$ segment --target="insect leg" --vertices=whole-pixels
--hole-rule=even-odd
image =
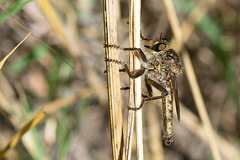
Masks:
[[[148,38],[143,36],[142,32],[140,32],[140,36],[142,40],[151,41],[153,39]]]
[[[144,74],[145,70],[146,69],[142,67],[139,69],[135,70],[131,72],[128,66],[128,65],[123,62],[118,60],[105,58],[106,63],[107,62],[111,62],[123,65],[124,66],[124,70],[127,71],[127,75],[128,74],[130,78],[134,79],[139,77]]]
[[[105,57],[105,61],[108,62],[112,62],[117,64],[126,65],[128,65],[123,62],[119,60],[114,59],[110,59]]]
[[[145,101],[150,101],[164,98],[166,95],[161,96],[157,96],[149,98],[146,98],[144,94],[143,96],[145,98],[143,98],[139,107],[137,108],[133,108],[129,106],[128,107],[129,110],[135,110],[133,111],[140,110],[142,108]]]
[[[157,89],[161,92],[164,93],[164,97],[169,94],[168,93],[168,92],[163,86],[151,79],[147,79],[147,82]]]
[[[119,72],[125,72],[127,70],[123,69],[119,69]]]
[[[144,94],[143,97],[142,101],[139,107],[137,108],[133,108],[129,106],[128,107],[129,110],[138,110],[142,108],[145,101],[150,101],[154,100],[161,99],[168,95],[168,91],[158,83],[151,79],[147,79],[146,77],[147,84],[148,82],[150,86],[151,85],[163,93],[164,93],[164,95],[152,97],[146,97]]]
[[[121,87],[120,90],[127,90],[131,88],[128,87]]]
[[[147,90],[148,96],[148,97],[152,97],[152,88],[150,84],[149,85],[148,80],[145,76],[145,85]],[[143,96],[144,96],[144,95],[143,94]]]
[[[123,69],[119,69],[119,72],[125,72],[127,70]],[[107,72],[107,70],[104,70],[104,74],[108,73]]]
[[[144,53],[141,48],[123,48],[124,51],[137,51],[137,54],[135,54],[138,58],[139,59],[145,62],[147,62],[147,59]]]
[[[142,48],[121,48],[120,46],[112,44],[104,44],[104,47],[107,47],[119,49],[126,51],[136,51],[139,53],[135,54],[138,58],[139,59],[145,62],[147,62],[147,59],[144,53],[141,49]]]
[[[139,77],[144,74],[145,70],[145,68],[141,67],[143,68],[137,69],[131,72],[128,66],[128,65],[125,64],[124,67],[127,72],[127,74],[128,74],[130,78],[134,79]]]

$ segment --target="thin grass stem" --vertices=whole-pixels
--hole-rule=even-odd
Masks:
[[[126,148],[126,159],[131,160],[131,150],[134,124],[136,124],[136,130],[137,154],[137,159],[142,160],[143,158],[143,149],[142,120],[142,110],[132,111],[134,110],[129,110],[128,113],[128,125],[127,129]],[[129,31],[130,47],[136,48],[140,48],[140,15],[141,1],[139,0],[131,0],[130,3],[130,9],[129,14],[130,12],[129,21]],[[135,107],[136,108],[140,106],[141,102],[141,79],[140,77],[136,79],[130,79],[129,104],[127,104],[131,107]],[[135,70],[139,68],[140,68],[140,63],[138,59],[132,54],[130,54],[129,57],[130,70]]]

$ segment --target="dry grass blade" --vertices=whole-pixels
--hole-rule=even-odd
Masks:
[[[2,159],[4,155],[8,150],[12,148],[20,141],[22,136],[28,131],[32,128],[36,126],[45,116],[45,113],[43,112],[39,112],[36,116],[21,129],[16,133],[10,142],[0,153],[0,159]]]
[[[7,59],[11,56],[16,49],[29,37],[32,32],[29,32],[22,41],[18,43],[19,44],[15,46],[12,51],[7,54],[0,62],[0,69],[1,71],[2,67]]]
[[[118,64],[106,62],[107,77],[108,99],[109,104],[110,122],[111,135],[112,145],[112,149],[113,159],[116,160],[124,158],[122,150],[123,144],[123,129],[121,101],[120,85],[119,68]],[[104,34],[105,44],[118,44],[117,39],[117,24],[116,13],[117,9],[116,8],[118,3],[114,0],[104,0],[103,3],[103,7],[104,29]],[[119,51],[114,48],[105,47],[105,57],[111,59],[118,59],[118,52]]]
[[[87,97],[97,91],[102,91],[104,87],[103,88],[103,84],[99,84],[98,86],[93,86],[89,88],[85,88],[85,89],[73,95],[59,99],[58,99],[43,106],[42,106],[30,122],[27,123],[14,135],[12,139],[8,144],[0,153],[0,159],[4,156],[7,151],[12,148],[21,140],[22,136],[32,128],[36,126],[46,115],[55,112],[61,108],[68,106],[72,104],[77,101],[80,97]]]
[[[81,98],[87,97],[94,93],[98,92],[102,92],[102,90],[106,87],[102,87],[105,85],[103,84],[99,84],[96,86],[92,86],[84,89],[75,94],[71,95],[67,97],[61,98],[47,104],[41,107],[39,112],[43,111],[44,112],[47,114],[50,114],[57,111],[58,110],[62,108],[70,105],[74,103]]]
[[[73,69],[74,69],[72,65],[66,61],[64,57],[56,52],[55,50],[46,43],[44,42],[40,39],[33,33],[32,34],[32,36],[37,39],[37,40],[48,48],[54,53],[59,56],[60,56],[61,59]],[[0,4],[0,8],[5,12],[12,18],[16,21],[19,26],[20,26],[25,30],[29,32],[31,32],[26,26],[27,25],[25,25],[21,22],[14,16],[9,12],[1,5]]]
[[[191,61],[188,53],[184,51],[183,56],[183,60],[185,64],[187,77],[190,84],[191,90],[193,94],[194,100],[196,104],[201,120],[202,121],[205,132],[208,138],[208,140],[214,159],[218,160],[222,159],[221,158],[216,140],[206,109],[197,81]],[[183,38],[181,28],[176,15],[173,4],[171,0],[164,0],[164,4],[165,4],[173,31],[179,48],[184,45]]]

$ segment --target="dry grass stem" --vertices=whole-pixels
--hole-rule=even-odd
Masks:
[[[102,92],[104,88],[105,90],[104,84],[97,84],[99,85],[92,86],[84,89],[75,94],[62,98],[58,99],[47,104],[43,106],[39,109],[39,112],[43,111],[44,112],[47,114],[49,114],[53,113],[62,108],[70,105],[74,103],[78,100],[91,95],[94,93],[98,92]]]
[[[183,40],[185,44],[188,40],[194,29],[196,24],[206,15],[208,9],[213,5],[216,0],[205,0],[203,1],[202,1],[195,7],[186,20],[182,23],[181,30],[183,32],[179,33],[181,32],[176,33],[176,39],[180,40],[180,37],[182,37],[181,42],[174,40],[170,43],[175,46],[176,46],[176,50],[179,51],[181,50],[182,45],[178,46],[178,44],[183,43]],[[167,14],[169,15],[170,22],[174,22],[178,19],[175,19],[175,16],[171,14]],[[176,26],[173,23],[174,30],[177,30]],[[183,33],[184,33],[184,36],[180,35]],[[170,5],[169,7],[171,7]]]
[[[150,152],[152,155],[150,157],[151,160],[164,160],[164,155],[162,143],[161,136],[161,129],[159,123],[158,124],[159,120],[158,118],[159,116],[157,110],[157,108],[152,106],[153,107],[150,107],[146,108],[147,112],[147,123],[149,131],[149,138],[150,148],[151,152]]]
[[[126,159],[130,160],[131,158],[132,135],[133,134],[134,122],[136,125],[136,132],[137,148],[137,159],[143,160],[143,142],[142,137],[143,139],[142,130],[142,110],[139,110],[135,111],[129,110],[128,113],[128,125],[127,129],[126,148]],[[131,0],[130,3],[130,9],[129,14],[130,12],[129,21],[129,35],[130,47],[136,48],[140,48],[140,15],[141,1],[139,0]],[[127,104],[131,107],[139,107],[141,102],[141,77],[138,78],[134,80],[130,78],[129,104]],[[129,58],[130,70],[135,70],[139,68],[140,68],[140,63],[138,59],[132,54],[129,54]]]
[[[135,116],[134,111],[130,110],[128,112],[127,127],[126,139],[125,150],[125,154],[126,160],[131,160],[131,154],[132,146],[132,142],[134,127]],[[131,104],[130,102],[129,104]],[[129,95],[130,97],[130,94]]]
[[[184,53],[183,56],[184,64],[185,62],[186,72],[187,78],[189,82],[191,90],[193,94],[194,100],[196,104],[203,126],[204,129],[208,139],[208,142],[210,146],[214,159],[219,160],[221,159],[218,146],[216,140],[214,133],[209,117],[207,113],[205,104],[201,94],[200,89],[197,82],[196,76],[194,73],[194,72],[190,58],[188,53]]]
[[[48,0],[37,0],[41,8],[51,23],[51,24],[56,32],[60,39],[63,44],[63,45],[73,57],[77,54],[74,50],[73,52],[73,47],[70,46],[72,46],[68,37],[65,32],[63,27],[63,23],[54,10],[52,6],[49,2]]]
[[[190,84],[190,87],[193,94],[194,100],[196,104],[201,120],[203,124],[204,129],[207,136],[211,151],[215,160],[220,160],[221,158],[216,140],[206,109],[197,81],[191,61],[188,53],[184,51],[183,56],[183,60],[185,65],[187,78]],[[177,44],[178,43],[177,47],[182,48],[179,46],[183,46],[183,42],[182,31],[179,23],[177,17],[172,1],[168,0],[164,0],[164,3],[166,7],[170,21],[171,26],[176,39]]]
[[[115,160],[122,159],[123,157],[122,149],[123,145],[123,129],[121,101],[120,84],[119,69],[119,65],[114,63],[112,63],[106,62],[107,77],[108,97],[110,117],[110,125],[111,133],[112,145],[112,149],[113,159]],[[116,11],[117,1],[111,0],[104,0],[103,2],[103,6],[104,28],[104,32],[105,44],[118,44],[117,37],[117,26]],[[111,59],[118,59],[118,50],[113,48],[105,48],[105,57]]]

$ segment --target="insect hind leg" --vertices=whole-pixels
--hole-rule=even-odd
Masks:
[[[143,98],[139,107],[137,108],[133,108],[129,106],[128,107],[129,110],[134,110],[134,111],[138,110],[142,108],[145,101],[150,101],[164,98],[166,96],[169,94],[167,90],[158,83],[151,79],[147,78],[145,79],[146,83],[146,84],[150,85],[148,86],[149,88],[148,93],[149,91],[152,92],[151,91],[150,87],[152,86],[154,87],[164,94],[164,95],[152,97],[151,96],[150,98],[151,94],[150,92],[149,94],[150,96],[143,95],[142,96]]]
[[[164,98],[166,95],[167,94],[160,96],[151,97],[145,98],[148,96],[143,95],[143,98],[139,107],[138,108],[134,108],[129,106],[128,107],[129,110],[133,110],[136,111],[141,109],[142,108],[145,101],[150,101]]]

